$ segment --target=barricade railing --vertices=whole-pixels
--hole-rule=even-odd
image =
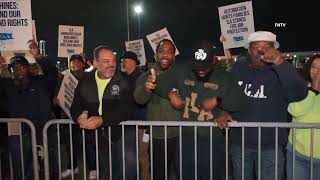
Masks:
[[[194,146],[194,179],[197,180],[198,176],[197,161],[199,157],[197,152],[198,128],[203,127],[208,127],[210,134],[209,138],[210,146],[210,171],[208,179],[214,179],[213,164],[213,152],[212,141],[216,137],[212,136],[213,128],[217,127],[217,123],[207,122],[196,122],[174,121],[128,121],[120,123],[121,131],[121,136],[122,160],[122,179],[130,179],[127,174],[132,169],[127,169],[126,163],[127,159],[125,132],[127,127],[134,127],[135,131],[135,153],[136,172],[135,176],[137,180],[139,180],[139,160],[138,131],[139,127],[145,127],[149,128],[150,141],[149,145],[150,153],[150,168],[151,180],[153,180],[153,168],[154,164],[153,157],[153,129],[159,127],[164,127],[165,175],[165,180],[169,180],[169,175],[170,167],[166,167],[168,161],[167,157],[168,153],[167,150],[168,128],[175,127],[178,129],[178,142],[179,156],[178,169],[176,174],[181,180],[183,179],[182,162],[182,156],[183,152],[182,145],[183,134],[182,132],[184,127],[189,127],[193,128]],[[275,135],[274,136],[274,143],[275,154],[274,158],[275,162],[278,162],[278,150],[279,146],[278,142],[279,136],[279,129],[292,129],[292,133],[294,137],[297,129],[310,129],[311,144],[310,145],[311,150],[310,155],[311,164],[310,177],[311,180],[313,179],[313,163],[314,157],[313,155],[314,143],[320,143],[320,142],[313,142],[314,135],[314,131],[320,129],[320,123],[310,123],[306,124],[296,123],[280,123],[258,122],[229,122],[229,128],[224,130],[225,163],[225,178],[228,180],[230,175],[229,162],[229,145],[230,139],[229,130],[235,128],[241,128],[241,136],[242,141],[241,146],[241,152],[242,156],[241,161],[241,180],[245,179],[244,174],[245,170],[244,168],[245,140],[244,136],[246,128],[256,128],[258,132],[257,134],[258,140],[257,151],[258,149],[258,166],[257,179],[261,180],[261,151],[262,147],[261,142],[261,130],[264,128],[274,128]],[[103,169],[108,169],[108,179],[116,178],[117,174],[113,174],[114,172],[113,158],[118,159],[113,155],[112,146],[116,146],[111,137],[112,132],[110,127],[105,127],[101,134],[98,130],[94,130],[94,141],[95,145],[96,171],[97,179],[100,179],[100,169],[99,156],[108,157],[108,162]],[[63,137],[69,139],[70,145],[70,156],[71,170],[74,171],[73,159],[74,161],[73,151],[74,147],[72,133],[73,129],[72,127],[73,121],[66,119],[48,121],[44,128],[43,132],[45,163],[45,179],[49,180],[49,166],[48,143],[47,132],[49,127],[56,125],[57,127],[58,148],[59,174],[59,179],[61,179],[61,157],[60,153],[61,149],[60,140],[60,125],[69,125],[69,137]],[[82,129],[82,143],[83,179],[87,179],[86,150],[86,131]],[[106,146],[109,150],[107,154],[99,152],[99,147],[103,145],[99,142],[103,138],[107,144]],[[275,163],[275,168],[274,179],[278,180],[278,170],[277,163]],[[292,154],[293,160],[293,175],[295,175],[295,150]],[[294,149],[296,146],[295,137],[291,140]],[[73,171],[70,179],[75,179]]]
[[[19,143],[18,148],[16,145],[18,144],[9,145],[7,150],[10,154],[10,166],[9,164],[10,172],[10,179],[18,179],[14,176],[19,176],[22,180],[26,179],[26,173],[33,173],[33,179],[39,180],[39,169],[37,155],[37,145],[36,130],[34,125],[31,121],[27,119],[17,118],[0,118],[0,124],[7,124],[8,128],[8,143]],[[26,164],[28,164],[25,155],[32,157],[31,159],[32,163],[32,168],[33,172],[26,172]],[[16,150],[20,151],[20,162],[12,162],[13,160],[12,154],[17,153]],[[31,152],[28,151],[30,147],[24,147],[23,143],[29,143],[28,140],[32,141],[31,142]],[[2,179],[2,167],[4,167],[0,161],[1,166],[0,171],[0,180]],[[27,126],[29,129],[21,128],[22,124]],[[14,167],[13,163],[18,166],[20,167]],[[15,170],[18,170],[22,172],[15,172]],[[27,139],[24,139],[23,136],[26,136]],[[17,140],[16,136],[20,136]],[[25,131],[29,132],[30,129],[30,134]],[[18,157],[14,157],[15,160]]]

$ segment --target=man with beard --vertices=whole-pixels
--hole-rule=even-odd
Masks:
[[[55,67],[49,63],[49,59],[41,55],[37,43],[31,40],[30,51],[43,71],[44,75],[38,76],[32,76],[29,63],[25,57],[21,56],[15,56],[10,59],[10,63],[8,67],[14,78],[3,80],[3,81],[7,98],[8,118],[26,118],[32,121],[36,128],[37,140],[37,144],[42,143],[42,130],[46,122],[54,118],[54,116],[51,104],[51,94],[53,94],[53,86],[55,86],[57,71]],[[11,155],[14,175],[13,179],[17,180],[21,180],[23,175],[21,160],[21,156],[20,137],[17,135],[11,135],[8,139],[8,144]],[[31,133],[28,127],[22,125],[22,131],[21,131],[23,143],[24,159],[24,171],[25,179],[32,180],[33,178],[31,146]],[[49,131],[48,135],[49,141],[50,139],[49,153],[50,158],[55,158],[55,143],[53,140],[54,132]],[[58,167],[56,162],[50,161],[50,167],[52,167],[50,174],[50,178],[54,179],[58,178]]]
[[[181,114],[181,119],[185,121],[199,121],[197,122],[211,121],[215,122],[222,128],[228,128],[228,121],[233,121],[228,112],[238,111],[242,109],[244,98],[236,84],[228,73],[223,68],[213,65],[213,60],[215,56],[212,43],[206,41],[200,41],[194,46],[193,51],[192,63],[180,66],[175,66],[167,72],[160,75],[152,74],[151,82],[156,93],[163,97],[168,98],[172,106],[176,109],[180,110]],[[194,127],[184,127],[182,131],[182,166],[182,180],[195,179],[195,156],[197,159],[197,179],[210,179],[210,153],[212,154],[213,179],[220,180],[225,178],[225,143],[222,129],[216,128],[212,129],[211,135],[208,127],[197,127],[197,142],[194,141]],[[212,142],[213,150],[210,152],[210,136],[212,136]],[[194,149],[197,143],[197,152],[196,157]]]
[[[159,96],[153,92],[154,85],[151,81],[151,71],[146,72],[138,78],[136,87],[134,95],[136,102],[142,105],[147,105],[147,120],[152,121],[176,121],[180,119],[179,111],[175,109],[171,106],[169,101],[165,98]],[[161,180],[165,179],[165,140],[164,127],[153,127],[152,142],[153,150],[152,154],[153,160],[153,180]],[[161,74],[169,70],[175,60],[175,56],[176,48],[172,41],[165,39],[157,45],[156,51],[155,58],[157,62],[153,68],[156,74]],[[176,158],[176,154],[178,135],[178,129],[175,127],[167,127],[167,152],[168,158],[167,165],[168,169],[172,167]]]
[[[110,171],[106,168],[109,164],[106,160],[109,156],[107,151],[111,151],[112,159],[108,159],[112,162],[112,179],[121,180],[122,178],[123,169],[125,169],[125,173],[126,179],[131,180],[136,179],[136,163],[135,140],[135,127],[126,127],[124,132],[125,154],[125,168],[122,162],[122,130],[119,123],[130,119],[130,110],[129,105],[132,104],[132,98],[130,95],[130,89],[127,79],[122,75],[120,71],[116,71],[116,56],[113,48],[106,46],[100,46],[95,49],[94,54],[97,69],[94,70],[86,74],[84,78],[80,81],[75,91],[74,99],[70,110],[72,118],[82,128],[88,130],[98,130],[99,141],[98,145],[99,149],[99,161],[100,172],[102,172],[102,179],[107,179],[107,175],[104,174]],[[97,179],[97,172],[89,173],[89,179]],[[111,149],[108,149],[109,143],[109,127],[111,127]],[[95,141],[95,139],[87,139],[86,141],[90,143]]]

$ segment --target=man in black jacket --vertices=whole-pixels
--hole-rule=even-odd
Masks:
[[[112,48],[105,46],[100,46],[95,49],[94,54],[97,69],[87,74],[79,83],[76,89],[73,102],[71,108],[71,115],[74,121],[78,123],[81,128],[89,130],[98,130],[99,138],[99,157],[100,161],[99,166],[101,170],[110,171],[105,169],[109,163],[103,164],[105,163],[103,158],[108,158],[108,148],[109,143],[108,130],[111,126],[111,137],[112,165],[112,179],[122,179],[122,171],[123,167],[122,160],[122,129],[119,123],[130,119],[130,110],[129,106],[132,102],[129,85],[127,79],[120,72],[116,71],[116,58],[114,50]],[[136,171],[135,132],[133,128],[125,128],[124,136],[125,144],[125,173],[128,180],[136,178]],[[97,177],[90,173],[89,179],[93,179]]]
[[[49,59],[41,55],[38,47],[35,42],[31,42],[30,47],[30,51],[35,58],[37,63],[39,64],[44,74],[40,76],[32,76],[29,63],[23,56],[16,56],[10,59],[9,69],[13,76],[13,79],[3,79],[3,87],[5,87],[5,94],[7,97],[7,102],[8,118],[26,118],[32,121],[35,126],[37,135],[37,144],[42,143],[42,130],[46,122],[54,118],[51,103],[51,96],[55,85],[57,72],[55,67],[49,63]],[[23,174],[21,170],[21,154],[20,139],[19,135],[13,135],[11,134],[8,139],[8,144],[12,159],[12,164],[14,171],[14,180],[21,180]],[[25,179],[29,180],[33,179],[32,176],[33,171],[32,171],[31,138],[30,130],[26,126],[22,126],[23,152],[24,150],[24,165]],[[58,169],[57,164],[50,160],[51,174],[51,178],[53,179],[57,178],[58,173],[56,172]],[[55,142],[51,141],[50,142],[49,152],[52,159],[55,152],[54,146]],[[52,132],[48,132],[49,138],[51,140]]]

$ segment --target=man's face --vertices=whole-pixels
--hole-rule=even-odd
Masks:
[[[175,48],[173,44],[167,41],[165,41],[160,44],[157,52],[156,53],[156,60],[159,62],[162,69],[168,69],[172,64],[175,59]]]
[[[123,59],[122,62],[122,67],[123,71],[127,73],[128,74],[132,73],[136,68],[137,66],[136,61],[132,59],[126,58],[127,59]]]
[[[116,58],[114,54],[111,50],[109,50],[103,49],[99,51],[98,56],[96,61],[96,65],[100,78],[105,78],[105,79],[109,78],[113,76],[116,70]]]
[[[71,60],[70,67],[71,71],[76,71],[81,70],[82,71],[84,67],[84,64],[80,61],[82,60],[73,60],[72,62]]]
[[[30,68],[29,70],[29,65],[16,64],[14,65],[13,66],[13,74],[15,79],[22,79],[27,77],[28,75],[29,77]]]
[[[267,64],[265,62],[261,60],[261,56],[262,56],[269,50],[274,48],[274,44],[272,42],[262,41],[258,41],[256,42],[252,42],[250,45],[249,50],[249,54],[251,58],[253,64],[260,66],[263,66]]]
[[[198,80],[205,78],[206,78],[207,75],[211,72],[211,68],[209,67],[204,69],[199,70],[195,70],[193,71],[195,74]]]

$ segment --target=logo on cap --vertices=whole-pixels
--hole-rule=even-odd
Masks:
[[[207,52],[206,54],[203,49],[198,49],[197,53],[196,51],[195,54],[195,59],[198,60],[205,60],[207,56]]]

